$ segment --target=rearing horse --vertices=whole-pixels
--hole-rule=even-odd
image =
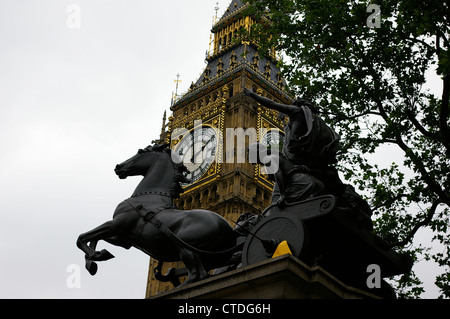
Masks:
[[[139,184],[131,197],[119,204],[114,213],[113,219],[84,234],[80,235],[77,241],[77,245],[85,254],[87,270],[94,276],[98,270],[95,261],[105,261],[115,257],[106,250],[96,251],[97,241],[104,240],[111,244],[128,249],[134,246],[159,261],[167,262],[182,261],[188,270],[188,277],[185,284],[194,282],[208,277],[207,271],[221,266],[231,255],[236,243],[236,236],[228,222],[219,215],[211,211],[203,210],[178,210],[172,200],[179,197],[183,190],[180,184],[188,181],[184,174],[187,170],[184,165],[173,163],[171,151],[166,144],[162,145],[156,144],[140,150],[137,154],[121,164],[116,166],[115,171],[120,179],[124,179],[129,176],[143,175],[144,179]],[[229,250],[231,252],[216,255],[212,252],[221,252]]]

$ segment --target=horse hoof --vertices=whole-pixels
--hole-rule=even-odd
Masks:
[[[102,251],[101,249],[98,259],[98,261],[106,261],[111,259],[115,257],[114,255],[113,255],[108,251],[104,249]]]
[[[89,260],[96,261],[106,261],[115,257],[108,251],[104,249],[100,251],[97,251],[88,257]]]
[[[98,267],[96,263],[92,261],[87,261],[85,266],[89,273],[93,276],[97,273]]]

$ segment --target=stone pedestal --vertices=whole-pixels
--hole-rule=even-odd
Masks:
[[[346,285],[320,267],[310,267],[291,255],[285,255],[210,278],[199,282],[157,294],[149,299],[380,299],[378,296]]]

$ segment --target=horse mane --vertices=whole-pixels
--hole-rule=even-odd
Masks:
[[[172,156],[177,156],[176,154],[172,154],[172,150],[169,148],[169,144],[165,143],[166,144],[156,144],[152,146],[152,151],[161,152],[167,154],[170,158],[170,162],[172,163],[174,171],[173,184],[170,188],[171,195],[175,198],[179,198],[181,193],[185,193],[181,185],[183,183],[190,183],[190,180],[183,174],[189,172],[186,166],[179,160],[174,161]]]

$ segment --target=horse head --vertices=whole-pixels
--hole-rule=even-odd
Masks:
[[[116,175],[121,179],[125,179],[130,176],[145,176],[149,168],[151,162],[151,158],[152,154],[151,154],[153,147],[148,145],[146,148],[138,150],[137,154],[125,161],[120,164],[116,165],[115,170]]]
[[[174,158],[177,154],[172,154],[168,144],[155,144],[139,150],[135,155],[122,163],[117,165],[115,169],[115,174],[121,179],[125,179],[130,176],[143,176],[145,177],[140,186],[145,188],[147,184],[154,188],[157,186],[163,188],[168,188],[175,197],[183,192],[181,183],[188,183],[192,182],[186,176],[190,172],[178,159]],[[147,180],[152,183],[146,183]]]

